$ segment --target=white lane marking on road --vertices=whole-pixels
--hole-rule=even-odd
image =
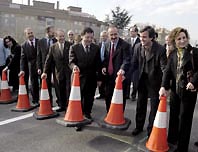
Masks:
[[[11,123],[17,121],[25,119],[33,116],[33,113],[31,113],[17,117],[5,120],[0,122],[0,126],[3,125]]]
[[[33,112],[31,113],[17,117],[9,119],[2,121],[0,121],[0,126],[14,122],[28,118],[33,116]],[[58,109],[58,107],[54,107],[51,109],[56,110]]]

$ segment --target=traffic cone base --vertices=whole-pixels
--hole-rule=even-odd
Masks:
[[[1,96],[0,99],[0,104],[9,104],[13,103],[17,101],[17,96],[12,96],[12,98],[8,100],[6,99],[7,100],[1,99]]]
[[[43,115],[38,114],[38,112],[34,112],[33,116],[38,120],[42,120],[47,119],[54,118],[59,116],[59,113],[55,112],[54,112],[51,114],[45,115],[47,114]]]
[[[131,120],[127,118],[124,118],[125,123],[121,125],[113,125],[106,122],[105,121],[105,120],[102,121],[98,124],[102,127],[111,129],[120,130],[127,130],[129,127],[131,123]]]
[[[84,126],[92,123],[92,120],[86,119],[83,120],[79,122],[80,121],[73,122],[75,121],[67,121],[62,118],[58,119],[56,119],[56,121],[57,123],[66,127],[83,127]]]
[[[19,108],[15,107],[17,108],[12,108],[11,111],[16,112],[27,112],[32,110],[38,107],[40,105],[33,105],[35,106],[31,106],[28,108]]]

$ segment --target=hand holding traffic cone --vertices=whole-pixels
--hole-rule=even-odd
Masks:
[[[101,123],[102,127],[105,127],[113,129],[118,129],[123,130],[128,128],[131,122],[129,119],[125,118],[124,119],[123,104],[123,98],[122,81],[122,75],[121,73],[119,74],[118,72],[118,75],[116,79],[116,83],[115,88],[113,94],[109,111],[105,119],[104,118],[104,122]]]

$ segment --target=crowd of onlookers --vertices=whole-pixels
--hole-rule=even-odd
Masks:
[[[96,96],[97,99],[104,98],[106,105],[106,111],[109,111],[110,106],[115,84],[115,80],[118,74],[121,74],[123,79],[123,112],[125,109],[127,99],[131,98],[131,101],[137,101],[136,115],[135,119],[136,127],[132,132],[132,136],[136,136],[142,132],[144,127],[147,110],[147,102],[149,97],[151,107],[147,129],[147,135],[150,136],[153,124],[161,96],[169,96],[170,108],[170,114],[168,134],[168,143],[177,146],[176,152],[187,152],[189,143],[195,105],[196,106],[198,82],[198,49],[189,45],[189,35],[187,30],[181,27],[174,28],[166,37],[166,41],[163,46],[157,42],[157,34],[152,26],[146,26],[140,30],[136,26],[130,27],[130,37],[123,39],[119,36],[118,29],[112,25],[106,31],[102,31],[100,35],[100,40],[99,44],[94,37],[94,31],[89,27],[84,28],[80,35],[76,34],[70,29],[67,34],[67,41],[64,30],[60,29],[55,30],[53,26],[47,27],[45,31],[46,36],[40,39],[35,38],[34,31],[29,27],[24,29],[26,39],[20,46],[12,36],[6,36],[0,40],[0,72],[9,70],[8,84],[13,87],[12,91],[17,92],[19,88],[19,76],[24,76],[27,90],[29,82],[31,82],[30,92],[32,96],[32,104],[39,104],[39,97],[40,79],[46,79],[51,103],[53,107],[52,86],[54,86],[58,107],[57,112],[65,111],[67,107],[71,86],[72,73],[76,71],[80,72],[80,85],[83,115],[88,119],[92,119],[92,109],[96,88],[99,87],[99,95]],[[198,146],[197,141],[194,145]]]

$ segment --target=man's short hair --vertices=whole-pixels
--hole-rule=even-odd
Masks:
[[[87,33],[93,33],[95,32],[91,29],[93,28],[87,27],[85,27],[81,33],[81,36],[83,36]]]
[[[47,28],[46,26],[45,32],[48,33],[49,33],[50,29],[54,28],[54,26],[48,26]]]
[[[130,32],[132,28],[133,29],[135,30],[133,31],[138,33],[138,28],[136,26],[132,26],[130,29]]]
[[[148,32],[149,36],[149,38],[153,38],[154,40],[155,36],[155,31],[153,27],[149,26],[145,26],[144,28],[140,30],[140,33],[142,33],[146,31]]]

